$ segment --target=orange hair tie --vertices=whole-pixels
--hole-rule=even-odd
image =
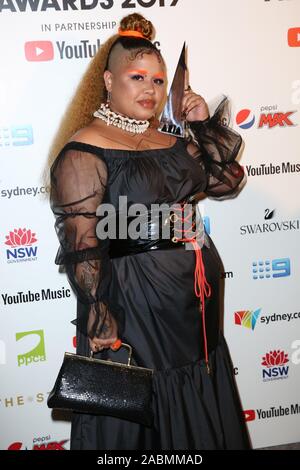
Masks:
[[[138,37],[146,39],[144,35],[139,31],[133,30],[128,30],[124,31],[119,28],[118,33],[121,36],[129,36]]]

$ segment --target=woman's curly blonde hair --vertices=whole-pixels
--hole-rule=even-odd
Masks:
[[[62,118],[55,136],[49,151],[47,165],[44,175],[44,181],[47,186],[49,183],[49,169],[63,147],[76,132],[80,129],[87,126],[94,119],[93,114],[100,106],[101,102],[105,102],[107,98],[107,93],[103,76],[105,69],[107,68],[108,58],[114,44],[118,42],[129,44],[130,49],[143,49],[147,48],[152,49],[160,55],[154,45],[150,42],[154,34],[154,29],[152,23],[139,14],[135,13],[127,16],[121,20],[120,24],[119,31],[125,31],[132,30],[141,32],[145,39],[139,39],[138,41],[134,38],[121,38],[119,34],[112,35],[100,48],[90,63],[79,84]]]

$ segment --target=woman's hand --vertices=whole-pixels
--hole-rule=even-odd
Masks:
[[[106,336],[106,338],[101,338],[95,337],[91,339],[90,337],[89,339],[89,345],[91,350],[95,353],[104,349],[107,349],[111,347],[113,343],[115,343],[118,338],[118,328],[116,320],[111,316],[110,316],[109,320],[105,323],[109,323],[110,324],[105,324],[106,327],[104,336]]]
[[[116,338],[103,340],[95,337],[92,339],[89,338],[89,345],[92,352],[96,353],[103,350],[103,349],[107,349],[111,347],[113,343],[115,343],[118,338],[117,336],[115,337]]]
[[[182,112],[185,119],[190,122],[195,121],[201,121],[207,119],[209,116],[209,111],[208,106],[203,97],[193,92],[189,86],[184,90],[184,96],[182,102]]]

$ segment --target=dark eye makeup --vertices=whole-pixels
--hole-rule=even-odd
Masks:
[[[140,81],[144,79],[144,76],[140,74],[135,74],[131,76],[131,79],[138,81]],[[164,81],[162,78],[155,78],[154,81],[156,84],[161,85],[165,82]]]

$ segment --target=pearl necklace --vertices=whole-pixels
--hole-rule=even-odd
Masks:
[[[123,116],[112,111],[107,103],[106,104],[102,103],[97,111],[94,112],[93,116],[105,121],[108,126],[112,125],[122,129],[126,131],[139,134],[144,133],[150,124],[148,120],[139,120],[131,119],[127,116]]]

